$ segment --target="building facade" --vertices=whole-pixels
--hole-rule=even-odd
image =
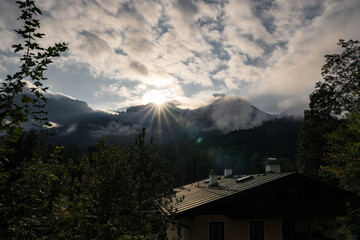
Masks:
[[[280,240],[315,239],[337,239],[336,217],[346,215],[346,202],[349,197],[353,197],[351,193],[314,179],[305,176],[295,172],[291,173],[283,173],[270,171],[274,168],[268,167],[269,171],[263,174],[240,176],[230,175],[216,176],[216,182],[211,173],[209,178],[176,189],[176,196],[183,200],[179,202],[174,201],[171,206],[176,209],[175,218],[177,219],[168,230],[168,239],[196,240]],[[277,165],[275,169],[280,169]]]

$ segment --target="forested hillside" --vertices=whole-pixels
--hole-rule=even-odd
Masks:
[[[219,174],[223,174],[224,168],[231,168],[237,174],[260,173],[264,171],[262,164],[267,157],[275,157],[283,161],[283,171],[296,171],[296,166],[295,159],[297,138],[302,120],[294,118],[282,118],[265,121],[261,126],[248,129],[234,131],[223,135],[219,135],[212,133],[199,133],[192,135],[185,135],[162,147],[163,156],[169,163],[170,168],[175,174],[178,185],[194,181],[200,178],[205,178],[211,169],[215,169]]]

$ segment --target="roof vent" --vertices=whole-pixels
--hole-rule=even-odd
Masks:
[[[225,178],[229,178],[232,177],[232,169],[224,169],[224,176]]]
[[[239,183],[247,181],[253,179],[253,176],[247,176],[240,178],[236,179],[236,182]]]
[[[277,158],[268,158],[266,162],[264,162],[265,168],[265,172],[268,173],[281,173],[281,169],[280,164],[281,166],[281,161],[278,161]]]
[[[210,187],[217,186],[218,184],[218,177],[217,173],[215,173],[213,169],[212,169],[210,173],[209,174],[209,185]]]

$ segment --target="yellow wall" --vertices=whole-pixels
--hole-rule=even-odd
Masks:
[[[225,230],[225,240],[249,240],[250,221],[264,221],[264,228],[265,240],[281,240],[282,236],[281,219],[251,219],[247,220],[239,219],[232,219],[228,218],[224,215],[197,215],[191,218],[189,217],[182,219],[181,224],[185,225],[189,227],[188,234],[188,239],[184,236],[180,239],[185,240],[209,240],[209,222],[216,221],[220,221],[224,222]],[[176,229],[168,231],[168,237],[170,240],[177,239],[177,233]],[[181,230],[182,236],[186,232],[186,231],[184,226]]]
[[[264,230],[265,240],[282,240],[282,218],[270,219],[234,219],[228,218],[224,215],[195,215],[197,216],[183,218],[181,221],[181,238],[178,238],[176,226],[168,229],[168,238],[171,240],[179,239],[184,240],[209,240],[209,222],[219,221],[224,222],[225,230],[225,240],[249,240],[250,222],[253,221],[264,221]],[[329,238],[337,239],[336,221],[334,217],[322,218],[297,218],[295,221],[295,232],[311,232],[320,233]]]
[[[335,217],[329,217],[327,218],[312,218],[310,219],[311,225],[311,232],[314,232],[322,234],[326,237],[334,239],[337,239],[337,234],[336,221]]]

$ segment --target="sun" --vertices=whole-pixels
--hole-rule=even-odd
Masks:
[[[140,119],[141,123],[147,124],[149,126],[153,129],[158,129],[157,134],[161,134],[159,136],[164,132],[161,129],[166,125],[168,134],[173,135],[173,126],[172,122],[178,122],[178,116],[174,110],[173,105],[169,102],[176,99],[176,95],[168,89],[154,89],[146,92],[141,99],[141,103],[144,107],[143,115]]]
[[[150,90],[150,91],[144,94],[142,98],[142,104],[154,103],[160,106],[161,105],[167,101],[171,100],[170,99],[166,91]]]

